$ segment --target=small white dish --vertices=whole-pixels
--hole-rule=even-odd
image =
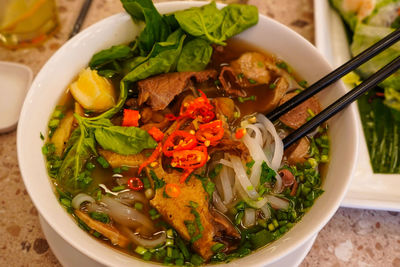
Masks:
[[[22,105],[26,94],[30,86],[33,76],[31,69],[26,65],[10,62],[0,61],[0,129],[0,133],[8,132],[16,128]]]
[[[356,122],[356,126],[359,130],[360,134],[360,144],[358,147],[358,153],[359,157],[356,166],[356,170],[348,191],[344,199],[340,206],[354,208],[400,211],[400,192],[398,189],[400,185],[400,174],[386,174],[374,173],[371,166],[368,150],[362,127],[361,120],[357,111]],[[339,15],[329,6],[328,0],[314,0],[316,30],[315,31],[317,49],[322,53],[333,67],[337,67],[349,60],[351,58],[350,47],[347,38],[343,22]]]

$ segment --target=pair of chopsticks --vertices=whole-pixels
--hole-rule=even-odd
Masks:
[[[91,5],[92,1],[93,0],[85,0],[85,1],[82,6],[79,14],[76,20],[68,38],[69,39],[76,35],[80,30],[83,23],[86,17],[88,11]]]
[[[295,96],[291,99],[275,109],[266,115],[269,120],[274,121],[293,108],[319,92],[326,87],[330,85],[338,80],[384,50],[391,46],[400,40],[400,28],[393,32],[349,61],[339,67],[310,86],[305,90]],[[398,57],[350,91],[323,110],[299,128],[288,135],[283,141],[285,149],[297,141],[311,132],[315,128],[323,123],[356,100],[359,97],[373,88],[400,68],[400,55]]]

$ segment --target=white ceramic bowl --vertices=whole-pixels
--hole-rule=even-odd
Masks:
[[[71,217],[58,203],[46,171],[44,158],[41,152],[43,142],[39,137],[39,132],[46,133],[48,120],[58,100],[68,85],[82,68],[86,67],[92,55],[96,52],[116,44],[126,43],[134,39],[140,29],[132,24],[130,17],[124,12],[103,20],[80,33],[60,48],[45,65],[35,79],[24,103],[18,127],[17,142],[19,164],[26,187],[35,205],[45,220],[63,239],[88,257],[108,266],[152,265],[135,259],[97,241],[79,228]],[[290,253],[307,241],[326,224],[338,208],[350,181],[354,167],[358,142],[358,134],[355,124],[355,110],[353,105],[330,121],[331,151],[331,160],[323,187],[325,192],[316,202],[312,208],[295,227],[277,241],[244,258],[232,261],[230,265],[264,266],[277,260]],[[258,25],[242,33],[238,38],[247,40],[285,60],[307,81],[314,82],[332,69],[315,48],[299,35],[282,25],[261,15]],[[161,13],[167,13],[176,10],[205,4],[205,2],[169,2],[156,5]],[[325,106],[344,93],[345,89],[340,82],[328,90],[320,94],[321,105]]]

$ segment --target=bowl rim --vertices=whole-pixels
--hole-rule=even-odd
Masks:
[[[24,183],[27,190],[35,206],[46,221],[61,237],[71,245],[92,259],[111,266],[116,264],[103,255],[99,255],[77,243],[74,239],[70,238],[66,231],[57,225],[57,224],[42,206],[36,192],[29,185],[31,182],[29,178],[30,176],[25,167],[24,159],[22,157],[24,150],[22,146],[22,142],[24,135],[23,127],[29,111],[28,107],[31,97],[36,93],[38,85],[38,81],[45,75],[47,66],[51,64],[56,58],[60,57],[65,50],[70,49],[73,44],[86,34],[106,24],[120,16],[129,16],[126,12],[122,12],[103,19],[87,28],[68,41],[55,53],[51,57],[45,64],[35,78],[24,102],[21,114],[21,118],[18,124],[17,137],[17,145],[18,159]],[[328,210],[325,210],[324,215],[317,225],[310,231],[284,250],[278,251],[269,259],[268,263],[270,264],[275,262],[304,244],[307,240],[322,229],[335,213],[339,206],[349,186],[352,175],[355,169],[355,165],[357,158],[359,132],[357,128],[353,126],[352,132],[355,141],[353,149],[353,155],[351,159],[351,167],[348,172],[349,176],[345,185]],[[332,68],[319,51],[309,42],[305,38],[286,26],[276,21],[261,14],[260,15],[259,23],[268,23],[289,35],[293,35],[309,50],[318,55],[322,63],[326,65],[331,71]],[[180,11],[181,7],[188,8],[195,6],[201,6],[208,3],[207,1],[174,1],[170,2],[156,3],[156,9],[171,8]],[[137,258],[131,256],[130,259],[132,264],[138,263],[149,266],[154,266],[154,262],[144,262]],[[351,120],[355,122],[356,111],[353,103],[348,109],[348,116],[351,116]],[[241,259],[236,259],[232,262],[235,266],[242,260],[250,257],[264,249],[261,249]],[[342,82],[338,82],[337,86],[341,87],[345,90]],[[226,4],[216,4],[220,8]],[[260,262],[256,265],[263,265],[266,263]],[[49,184],[52,182],[48,176]]]

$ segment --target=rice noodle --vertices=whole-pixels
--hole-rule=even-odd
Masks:
[[[137,245],[139,245],[149,249],[154,248],[165,243],[166,239],[167,236],[165,231],[161,231],[153,235],[157,237],[155,237],[151,239],[144,238],[139,235],[139,234],[132,232],[133,231],[126,227],[121,227],[122,230],[128,237],[131,240]]]
[[[263,211],[264,217],[265,219],[269,219],[271,216],[271,212],[269,207],[267,203],[266,206],[265,204],[262,208],[261,206],[262,213]]]
[[[109,212],[109,210],[104,206],[99,205],[95,203],[90,203],[86,205],[86,210],[87,208],[88,212],[97,212],[104,213],[108,214]]]
[[[148,200],[142,195],[144,194],[131,190],[129,191],[123,192],[118,194],[117,199],[118,200],[123,203],[127,205],[132,205],[136,202],[139,201],[143,203],[147,203]]]
[[[252,124],[249,124],[244,127],[247,129],[251,129],[252,131],[252,133],[247,133],[250,135],[252,135],[254,132],[254,136],[251,136],[262,148],[263,144],[263,139],[262,134],[259,128],[256,126]]]
[[[259,184],[261,172],[261,168],[262,162],[261,160],[257,160],[252,167],[251,171],[250,180],[250,181],[254,187],[257,187]]]
[[[242,187],[251,199],[254,199],[259,197],[258,193],[255,190],[253,186],[250,182],[247,176],[244,168],[242,162],[239,157],[232,155],[230,155],[230,159],[233,165],[233,168],[235,172],[236,176],[235,175],[236,178],[239,182]]]
[[[267,195],[266,197],[271,206],[275,209],[282,209],[286,210],[289,206],[289,201],[272,195]]]
[[[223,197],[223,203],[225,204],[229,204],[233,199],[232,185],[231,185],[229,177],[228,168],[229,167],[223,166],[219,176],[220,176],[222,193]]]
[[[221,159],[217,162],[231,168],[233,168],[233,166],[231,162],[225,159]]]
[[[243,226],[247,228],[255,225],[256,221],[256,216],[255,209],[251,208],[245,208],[244,213],[243,222]]]
[[[265,116],[261,114],[257,114],[257,120],[263,124],[268,132],[270,132],[274,139],[275,144],[273,157],[269,166],[275,170],[277,170],[280,166],[282,161],[283,153],[284,148],[282,140],[277,133],[275,127],[270,120],[268,120]]]
[[[76,209],[80,209],[81,204],[85,202],[87,202],[94,203],[95,201],[92,197],[84,193],[79,193],[73,198],[71,203],[73,208]]]
[[[214,191],[213,194],[213,204],[217,210],[218,210],[223,213],[225,213],[229,210],[228,209],[222,201],[217,191]]]
[[[135,228],[141,225],[149,229],[153,229],[153,222],[146,216],[137,210],[127,206],[116,200],[112,198],[107,196],[103,196],[101,200],[105,205],[109,211],[108,214],[117,222],[122,225],[129,227]]]

